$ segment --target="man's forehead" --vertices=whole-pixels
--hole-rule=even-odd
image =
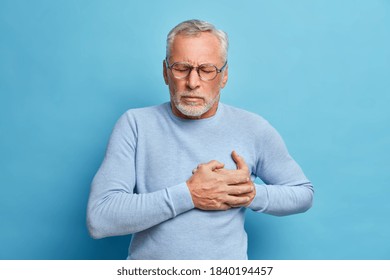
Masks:
[[[205,60],[204,62],[220,60],[221,56],[221,46],[219,41],[216,36],[209,32],[203,32],[193,36],[185,35],[178,34],[175,38],[171,46],[170,54],[171,58],[175,59],[179,59],[187,61],[192,61]]]

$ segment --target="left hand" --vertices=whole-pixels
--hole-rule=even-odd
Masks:
[[[216,172],[227,177],[231,178],[238,175],[238,173],[242,174],[243,172],[247,174],[248,178],[250,178],[250,172],[245,160],[234,151],[233,151],[231,155],[233,160],[236,164],[237,168],[236,170],[231,170],[223,168],[217,168],[212,171]],[[252,191],[241,194],[230,194],[239,197],[246,197],[250,200],[244,204],[229,204],[230,207],[245,207],[249,206],[255,197],[256,193],[256,189],[254,183],[250,180],[246,181],[248,182],[241,183],[243,182],[230,184],[228,185],[233,186],[250,186]],[[193,169],[193,173],[195,173],[197,169]]]

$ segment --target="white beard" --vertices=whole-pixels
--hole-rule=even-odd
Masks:
[[[199,117],[208,112],[219,99],[220,93],[219,93],[212,99],[208,100],[204,98],[204,103],[203,105],[199,105],[194,102],[194,104],[181,102],[181,100],[180,100],[182,96],[200,96],[197,94],[192,94],[188,92],[180,92],[182,93],[177,93],[172,97],[173,101],[174,104],[178,111],[179,111],[184,115],[190,117]]]

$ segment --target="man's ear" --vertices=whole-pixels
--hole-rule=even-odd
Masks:
[[[228,80],[228,65],[226,65],[226,66],[222,73],[223,76],[221,82],[221,88],[224,88]]]
[[[164,80],[166,85],[168,85],[168,80],[167,71],[166,62],[167,61],[163,60],[163,74]]]

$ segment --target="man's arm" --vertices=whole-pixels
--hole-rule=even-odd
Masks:
[[[144,230],[172,218],[193,208],[194,206],[189,192],[185,182],[174,186],[150,193],[141,194],[133,193],[136,185],[135,164],[135,155],[137,139],[137,135],[136,126],[128,115],[124,114],[117,122],[111,135],[104,160],[93,180],[90,193],[87,210],[87,226],[92,237],[97,238],[130,234]]]
[[[255,174],[258,177],[265,183],[263,184],[255,184],[256,188],[256,196],[248,208],[256,211],[274,215],[281,216],[299,213],[307,211],[312,205],[314,192],[312,184],[306,177],[301,169],[294,159],[290,155],[280,135],[273,127],[269,125],[259,146],[260,153],[258,162],[256,167]]]

